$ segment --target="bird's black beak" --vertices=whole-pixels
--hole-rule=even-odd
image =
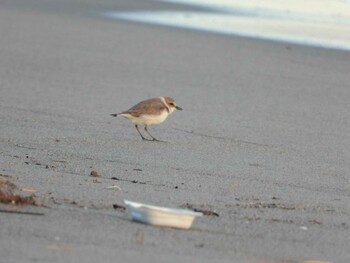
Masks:
[[[174,107],[178,110],[183,110],[181,107],[177,106]]]

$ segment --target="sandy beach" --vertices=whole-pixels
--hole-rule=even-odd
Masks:
[[[350,52],[258,40],[108,19],[99,14],[107,10],[182,9],[177,5],[153,1],[125,0],[81,1],[10,0],[0,2],[0,180],[7,180],[21,188],[36,190],[34,194],[37,206],[0,204],[0,253],[2,262],[199,262],[294,263],[315,260],[321,262],[350,263],[350,178]],[[188,231],[144,225],[130,221],[124,210],[115,208],[125,199],[176,208],[192,207],[215,212],[218,216],[205,216],[196,219],[192,228]],[[142,99],[171,95],[184,110],[172,114],[163,125],[150,127],[151,134],[167,143],[142,142],[131,122],[123,118],[112,118],[109,114],[126,110]],[[101,177],[90,177],[91,171],[97,171]]]

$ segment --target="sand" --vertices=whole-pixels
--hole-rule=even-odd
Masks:
[[[36,215],[0,212],[0,253],[3,262],[278,262],[302,262],[309,259],[341,263],[349,262],[350,223],[350,186],[349,181],[350,161],[350,88],[350,53],[345,52],[211,34],[111,20],[99,16],[99,12],[110,10],[181,8],[170,4],[133,1],[54,1],[13,0],[0,2],[0,169],[1,179],[8,180],[22,188],[34,189],[38,207],[1,205],[1,211],[10,209],[40,213]],[[205,216],[196,220],[192,229],[187,231],[155,227],[131,222],[124,211],[113,208],[113,204],[122,205],[124,199],[171,207],[182,207],[188,204],[200,209],[215,211],[219,216]],[[184,110],[172,114],[164,124],[150,128],[152,135],[168,143],[142,142],[130,121],[122,118],[111,118],[109,114],[125,110],[142,99],[171,95]],[[102,177],[89,177],[91,171],[97,171]],[[111,185],[117,185],[122,189],[108,190]]]

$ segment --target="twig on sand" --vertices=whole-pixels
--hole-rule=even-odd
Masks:
[[[0,209],[0,212],[3,213],[13,213],[18,214],[33,215],[40,216],[45,215],[44,213],[34,212],[25,211],[9,210]]]

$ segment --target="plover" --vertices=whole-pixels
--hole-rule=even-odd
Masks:
[[[176,105],[176,103],[173,98],[169,97],[160,97],[158,98],[154,98],[139,102],[139,103],[127,110],[123,112],[115,114],[110,115],[114,117],[121,116],[127,118],[135,124],[135,127],[142,139],[143,140],[151,140],[144,137],[140,131],[138,127],[139,125],[144,126],[144,130],[149,134],[153,141],[160,141],[153,137],[148,130],[148,126],[151,125],[161,124],[170,114],[176,110],[182,110],[182,108]]]

